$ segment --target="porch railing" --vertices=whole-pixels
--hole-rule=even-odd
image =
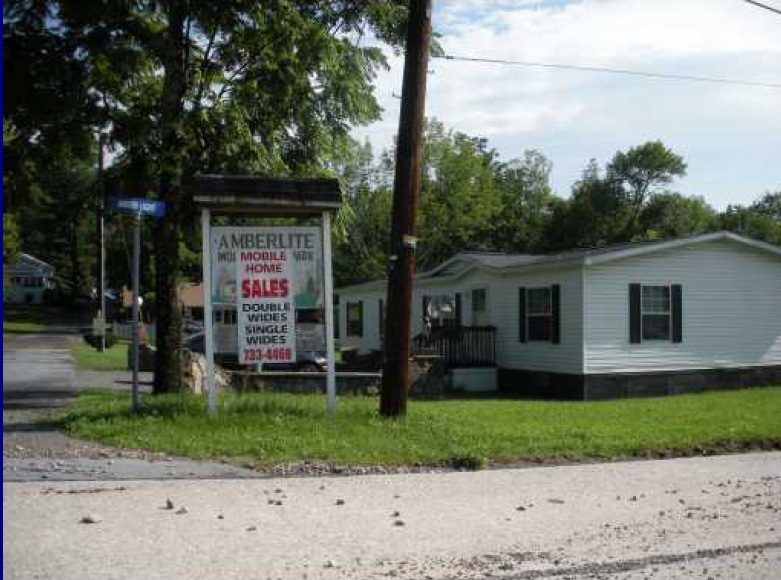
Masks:
[[[433,351],[443,357],[446,367],[462,367],[495,366],[496,362],[496,328],[492,326],[461,326],[459,327],[449,327],[433,330],[430,335],[420,334],[413,338],[413,348],[414,352]]]

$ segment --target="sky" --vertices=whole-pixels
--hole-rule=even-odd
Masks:
[[[504,160],[521,157],[526,149],[537,149],[553,162],[552,185],[558,195],[566,197],[591,157],[604,166],[615,153],[650,140],[661,140],[688,163],[687,176],[674,182],[669,188],[687,195],[699,195],[719,211],[731,204],[749,204],[767,191],[781,191],[781,89],[654,79],[599,73],[565,71],[436,59],[430,60],[425,115],[441,120],[447,128],[486,138]],[[734,0],[434,0],[433,26],[447,55],[581,65],[673,74],[739,79],[781,84],[781,15]],[[370,139],[376,154],[391,145],[397,128],[404,58],[386,51],[391,69],[378,73],[375,93],[384,111],[382,119],[352,132],[359,140]],[[781,0],[763,0],[768,4],[781,8]]]

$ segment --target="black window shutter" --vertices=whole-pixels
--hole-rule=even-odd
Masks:
[[[457,327],[462,326],[462,307],[461,294],[456,292],[455,297],[455,323]]]
[[[428,311],[429,297],[424,295],[422,298],[422,319],[425,319],[428,315]]]
[[[359,328],[357,334],[357,336],[363,337],[364,322],[363,317],[363,301],[359,301],[358,303],[359,311]]]
[[[560,344],[560,285],[554,284],[551,288],[551,342],[554,344]]]
[[[630,343],[641,343],[641,285],[633,283],[629,285],[629,329]]]
[[[383,299],[378,299],[378,310],[379,332],[379,336],[381,345],[384,341],[384,330],[385,332],[384,325],[385,327],[384,320],[384,303]]]
[[[672,320],[672,342],[677,343],[681,343],[683,338],[682,329],[682,286],[677,284],[672,285],[671,294]]]
[[[526,288],[521,287],[519,290],[519,325],[518,330],[519,342],[527,342],[527,335],[526,331],[527,327],[526,312]]]

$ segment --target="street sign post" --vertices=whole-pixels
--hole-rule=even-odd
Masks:
[[[113,196],[109,198],[109,206],[117,211],[134,214],[135,218],[134,241],[132,272],[132,358],[132,391],[133,409],[137,411],[140,407],[139,384],[139,339],[138,332],[140,297],[139,298],[141,219],[143,215],[159,218],[165,214],[165,203],[160,201],[140,198],[124,198]]]
[[[161,201],[139,198],[122,198],[113,196],[109,198],[109,204],[114,210],[161,218],[165,213],[165,203]]]

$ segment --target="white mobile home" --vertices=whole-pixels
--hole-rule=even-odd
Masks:
[[[413,330],[417,345],[434,346],[444,355],[449,368],[479,366],[496,368],[498,388],[520,394],[557,398],[589,399],[668,394],[719,388],[781,384],[781,247],[749,239],[727,231],[682,238],[549,255],[459,254],[430,271],[416,276],[413,303]],[[363,351],[381,349],[386,281],[373,281],[337,290],[340,344]],[[489,333],[488,348],[480,339]]]

